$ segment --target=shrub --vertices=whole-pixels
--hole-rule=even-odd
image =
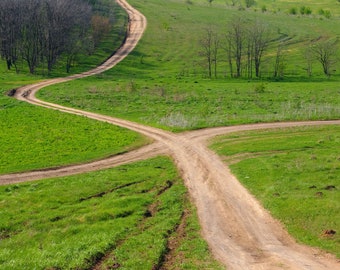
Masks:
[[[302,6],[300,9],[300,14],[303,15],[309,15],[313,12],[312,11],[310,7]]]
[[[325,17],[329,19],[331,16],[331,12],[329,10],[325,10],[321,8],[320,10],[319,8],[318,14]]]
[[[297,13],[297,8],[295,7],[291,7],[289,10],[289,14],[296,15]]]
[[[254,88],[255,93],[264,93],[266,88],[266,85],[263,83],[259,83],[261,84],[257,84]]]

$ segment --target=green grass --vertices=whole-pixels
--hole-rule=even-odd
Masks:
[[[187,205],[187,197],[185,188],[174,166],[168,158],[159,157],[153,159],[112,169],[74,176],[0,187],[0,261],[1,269],[88,269],[106,254],[110,259],[104,265],[120,265],[120,269],[149,269],[161,263],[162,257],[166,252],[168,238],[173,235],[181,221],[182,213]],[[211,267],[218,266],[210,256],[206,244],[203,244],[202,258],[195,258],[192,269],[199,269],[203,263]],[[200,228],[196,226],[194,238],[185,241],[202,241],[198,232]],[[184,255],[192,257],[191,250],[186,250]]]
[[[176,130],[194,129],[207,127],[248,123],[293,120],[305,120],[332,119],[340,117],[340,96],[337,82],[293,83],[266,83],[264,93],[256,93],[256,86],[260,83],[252,82],[246,83],[199,80],[195,81],[190,79],[185,82],[172,81],[160,83],[144,81],[124,82],[111,82],[89,78],[89,79],[51,87],[40,93],[39,97],[69,106],[115,116],[167,129]],[[72,91],[68,90],[73,88],[80,89]]]
[[[338,1],[330,0],[322,0],[324,1],[316,0],[307,0],[301,1],[283,0],[278,1],[266,0],[257,0],[254,9],[260,10],[264,4],[269,12],[281,12],[288,13],[291,7],[296,7],[299,14],[301,6],[311,7],[312,12],[311,16],[317,16],[320,9],[329,10],[332,16],[340,16],[340,4]]]
[[[339,76],[335,75],[327,80],[322,74],[321,68],[316,62],[313,66],[313,78],[307,77],[304,70],[306,64],[303,58],[303,52],[310,40],[318,38],[322,34],[333,37],[338,34],[335,30],[340,23],[339,19],[323,20],[306,17],[290,17],[284,13],[260,13],[252,10],[242,11],[228,7],[224,1],[214,1],[211,7],[204,1],[192,1],[193,4],[178,0],[165,1],[130,1],[133,5],[144,13],[148,20],[148,27],[141,41],[131,55],[115,68],[98,76],[43,89],[39,94],[40,98],[74,107],[112,115],[155,126],[176,131],[206,127],[258,122],[298,120],[334,119],[340,117],[339,105],[340,99],[338,84]],[[281,81],[273,81],[270,77],[252,81],[231,79],[226,69],[225,52],[220,50],[221,58],[218,79],[210,80],[206,78],[202,60],[198,53],[200,49],[198,42],[207,26],[212,25],[221,33],[221,40],[229,21],[234,15],[245,16],[252,18],[260,17],[271,25],[274,37],[280,41],[280,37],[288,35],[291,39],[285,50],[286,67],[287,76]],[[277,41],[272,44],[268,53],[264,56],[263,73],[271,76],[274,57],[276,50]],[[258,84],[264,84],[264,92],[256,91]]]
[[[326,80],[318,63],[313,63],[313,78],[306,77],[303,51],[310,41],[322,35],[336,38],[340,24],[339,17],[333,16],[330,20],[313,16],[289,16],[283,7],[288,7],[287,1],[258,1],[258,6],[245,11],[228,7],[225,0],[214,0],[211,6],[204,0],[187,1],[179,0],[131,0],[130,2],[147,16],[148,28],[143,38],[131,55],[114,69],[97,76],[47,88],[38,93],[41,98],[71,106],[116,116],[175,131],[206,127],[268,121],[331,119],[339,118],[340,91],[338,86],[339,74]],[[179,223],[183,209],[187,208],[184,198],[185,190],[182,184],[175,184],[159,196],[154,196],[171,180],[177,179],[169,162],[156,159],[114,169],[83,175],[1,187],[0,211],[1,219],[0,264],[6,269],[58,268],[87,268],[98,258],[108,254],[108,265],[119,264],[122,269],[142,269],[141,265],[148,269],[159,264],[166,249],[166,240],[176,236],[175,228]],[[323,247],[332,252],[339,250],[339,235],[329,238],[321,236],[325,229],[339,230],[339,197],[337,184],[339,177],[336,149],[339,143],[338,130],[335,126],[329,134],[322,128],[316,132],[312,131],[297,143],[292,138],[284,139],[291,131],[277,136],[292,146],[283,147],[283,142],[276,144],[279,152],[271,153],[270,145],[277,141],[277,137],[269,143],[262,143],[261,138],[265,132],[257,133],[258,149],[264,156],[257,159],[249,159],[239,163],[244,169],[233,168],[240,178],[255,186],[253,192],[267,197],[261,200],[264,205],[272,208],[273,213],[282,211],[295,215],[282,217],[289,231],[302,242]],[[146,142],[131,133],[82,118],[31,106],[2,95],[0,102],[1,143],[2,173],[32,169],[88,160],[124,151],[132,144],[136,146]],[[251,81],[231,79],[226,68],[224,50],[220,51],[221,61],[218,68],[218,79],[207,80],[204,64],[198,54],[200,49],[198,42],[207,26],[212,25],[223,35],[230,19],[236,15],[249,18],[261,17],[272,26],[274,41],[263,62],[264,79]],[[188,218],[185,233],[175,252],[174,269],[200,269],[204,264],[206,269],[218,269],[216,263],[212,261],[205,243],[199,236],[199,226],[193,209]],[[81,58],[71,72],[81,72],[101,62],[120,44],[126,16],[122,13],[113,34],[114,45],[107,38],[97,56]],[[41,80],[43,76],[33,76],[4,70],[5,62],[0,63],[1,94],[19,86]],[[285,36],[292,37],[285,48],[286,75],[282,81],[272,81],[273,60],[278,42]],[[338,3],[323,1],[335,16],[339,12]],[[50,76],[61,76],[65,74],[62,61]],[[144,217],[149,207],[157,206],[157,213],[150,218]],[[80,200],[118,188],[102,197]],[[117,145],[111,138],[122,135],[122,144]],[[248,171],[274,178],[249,176]],[[268,12],[259,12],[262,3],[267,4]],[[325,186],[335,184],[336,190],[325,190]],[[259,84],[264,84],[264,91],[256,91]],[[304,4],[317,10],[312,1]],[[93,149],[93,140],[97,145],[98,149]],[[271,169],[272,160],[278,161]],[[323,196],[318,198],[317,192],[322,192]],[[338,142],[332,145],[332,138]],[[136,253],[144,256],[130,256]],[[298,175],[293,169],[298,168]],[[339,62],[335,69],[339,70]]]
[[[138,147],[149,142],[149,140],[133,132],[107,124],[81,117],[58,112],[26,104],[15,100],[6,95],[9,90],[44,79],[46,77],[35,75],[29,75],[24,73],[16,74],[14,70],[7,71],[3,60],[0,66],[0,136],[1,140],[0,147],[0,174],[47,168],[79,163],[98,159],[125,152]],[[80,72],[96,66],[109,56],[115,48],[118,48],[124,37],[120,34],[125,27],[126,15],[121,9],[117,9],[116,14],[117,23],[110,36],[103,40],[99,49],[92,56],[86,56],[79,60],[78,65],[71,70],[74,72]],[[53,72],[50,76],[59,76],[66,75],[61,61],[59,68]]]
[[[0,135],[1,139],[0,148],[0,174],[46,168],[72,164],[93,160],[124,152],[141,146],[149,142],[148,139],[136,133],[105,123],[100,122],[83,117],[71,115],[30,105],[4,96],[0,96]]]
[[[321,248],[333,253],[340,257],[340,237],[338,233],[340,229],[340,175],[339,160],[340,126],[327,126],[323,127],[308,127],[235,133],[217,138],[211,147],[229,163],[232,170],[240,180],[261,202],[274,216],[283,222],[290,234],[303,243]],[[334,236],[323,235],[326,230],[333,230],[337,232]]]

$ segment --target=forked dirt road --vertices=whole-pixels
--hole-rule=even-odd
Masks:
[[[229,269],[309,269],[340,269],[340,262],[333,256],[312,248],[296,244],[283,228],[236,179],[219,157],[205,146],[205,141],[209,138],[217,135],[235,131],[313,125],[340,124],[340,121],[314,122],[299,122],[264,124],[248,125],[216,128],[176,134],[124,120],[70,108],[38,100],[34,95],[38,90],[45,86],[93,75],[104,71],[112,67],[132,51],[144,32],[146,25],[146,20],[144,16],[127,4],[125,0],[116,0],[128,11],[130,18],[130,31],[125,44],[106,62],[102,66],[81,74],[59,79],[48,80],[37,84],[23,87],[17,90],[15,98],[37,105],[87,117],[106,122],[133,130],[153,139],[154,143],[129,153],[93,163],[48,170],[0,176],[0,184],[5,184],[73,174],[111,167],[133,161],[161,154],[167,154],[172,157],[180,171],[193,201],[197,207],[203,234],[216,258],[220,261]]]

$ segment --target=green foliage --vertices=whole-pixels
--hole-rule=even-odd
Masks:
[[[289,14],[294,15],[298,14],[296,13],[298,12],[296,7],[291,7],[289,10]]]
[[[300,7],[300,14],[303,15],[308,15],[312,14],[312,11],[310,7],[309,7],[304,6]]]
[[[324,126],[322,127],[307,127],[236,133],[217,138],[212,146],[219,154],[225,156],[225,161],[231,163],[232,170],[242,182],[262,203],[273,215],[284,223],[290,233],[301,242],[324,249],[333,253],[340,257],[340,235],[329,236],[325,234],[326,230],[340,231],[340,222],[339,161],[338,146],[340,142],[340,126]]]
[[[255,5],[255,0],[245,0],[245,4],[247,8],[249,8]]]

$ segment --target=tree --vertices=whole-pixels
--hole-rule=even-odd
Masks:
[[[312,46],[307,46],[304,53],[304,57],[306,61],[307,66],[306,69],[307,74],[310,78],[312,75],[312,71],[313,57],[313,53]]]
[[[80,48],[77,43],[81,42],[85,35],[91,35],[89,30],[92,13],[91,8],[88,2],[80,0],[0,0],[0,41],[1,57],[6,60],[7,68],[10,69],[13,65],[15,66],[18,59],[26,61],[30,72],[33,74],[40,63],[47,63],[48,71],[51,71],[58,58],[65,52],[70,53],[70,48],[75,46],[78,50]]]
[[[205,32],[205,34],[203,38],[201,38],[200,43],[202,50],[200,51],[200,55],[202,55],[205,59],[207,64],[208,70],[208,75],[210,79],[212,77],[213,69],[215,78],[217,77],[217,58],[219,46],[219,39],[217,33],[214,32],[211,28],[207,28]]]
[[[90,6],[79,0],[68,1],[66,0],[45,0],[45,6],[47,17],[45,28],[44,42],[45,44],[45,55],[47,62],[49,72],[51,71],[56,62],[58,57],[69,47],[69,44],[75,45],[74,39],[81,36],[84,30],[84,27],[88,28],[90,26],[91,14]]]
[[[284,73],[285,64],[284,57],[284,53],[283,49],[284,47],[284,43],[282,42],[278,45],[277,49],[275,61],[274,70],[274,78],[283,77]]]
[[[231,76],[240,77],[242,72],[242,67],[246,70],[248,77],[251,78],[253,73],[254,68],[256,77],[260,77],[260,68],[264,52],[270,41],[270,33],[267,26],[264,22],[258,20],[254,21],[247,21],[240,17],[234,17],[230,23],[226,34],[227,42],[225,48],[227,52],[228,60],[231,72],[233,69],[233,62],[235,62],[236,69],[236,73]]]
[[[254,22],[250,28],[250,29],[249,33],[251,37],[251,39],[250,39],[253,44],[253,54],[255,69],[256,77],[260,77],[260,67],[263,54],[269,43],[270,39],[269,37],[270,37],[267,27],[268,26],[261,21],[257,20],[255,23]]]
[[[326,40],[324,41],[320,41],[316,43],[312,46],[312,50],[316,59],[322,66],[324,74],[328,77],[332,76],[331,75],[332,69],[335,64],[336,64],[337,60],[336,54],[337,52],[337,41]]]
[[[91,21],[92,35],[94,46],[95,47],[97,46],[99,42],[103,37],[104,36],[110,32],[111,28],[111,24],[109,18],[99,15],[93,15]]]
[[[25,11],[25,15],[22,21],[21,32],[22,40],[20,43],[20,49],[23,59],[27,62],[30,72],[30,73],[34,73],[37,66],[39,62],[43,57],[43,37],[44,31],[41,30],[45,28],[44,27],[43,9],[39,0],[28,0],[24,2],[22,0],[20,4]]]
[[[249,8],[255,4],[255,0],[245,0],[246,7]]]
[[[227,42],[227,46],[226,48],[228,56],[229,61],[229,65],[232,66],[231,61],[233,59],[234,59],[236,67],[236,74],[233,75],[236,77],[240,77],[241,75],[241,69],[243,52],[245,44],[246,32],[246,24],[244,20],[240,17],[234,17],[230,23],[230,27],[227,32],[226,36]]]
[[[0,40],[1,44],[0,48],[1,52],[1,56],[6,62],[8,70],[13,66],[17,69],[16,63],[19,57],[18,52],[18,45],[20,38],[20,20],[21,16],[20,12],[21,10],[19,6],[17,1],[7,0],[2,0],[0,3]]]
[[[66,43],[64,48],[64,52],[66,56],[66,69],[67,73],[69,73],[72,65],[77,56],[80,52],[84,52],[93,47],[93,43],[92,36],[90,38],[90,22],[88,19],[90,16],[88,7],[84,6],[82,8],[83,10],[78,11],[85,16],[78,16],[76,24],[77,26],[77,31],[71,31],[68,37],[67,43]]]

